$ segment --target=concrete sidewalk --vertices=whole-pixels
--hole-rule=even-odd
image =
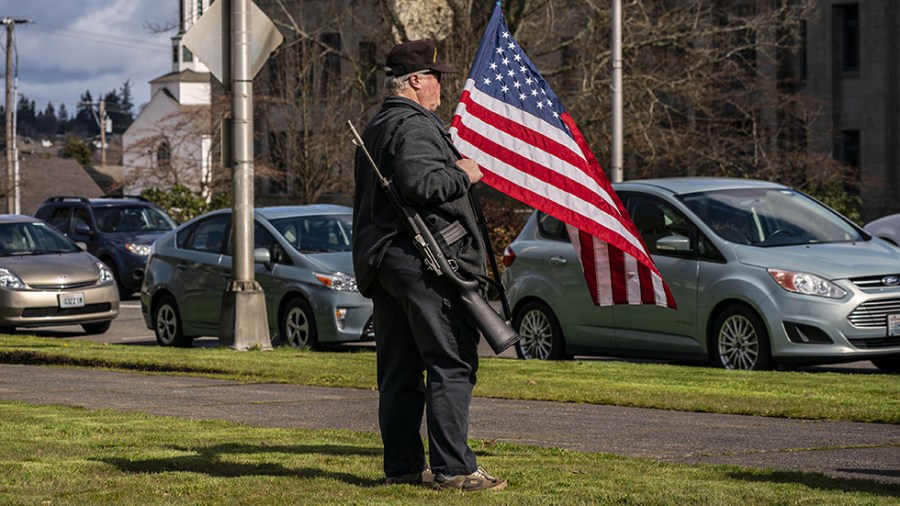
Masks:
[[[849,422],[809,421],[734,415],[708,414],[595,405],[475,398],[471,408],[470,437],[531,445],[659,459],[668,462],[725,464],[822,473],[834,477],[871,479],[900,486],[900,426]],[[274,384],[244,384],[223,380],[55,367],[0,364],[0,400],[134,411],[157,415],[232,420],[255,426],[316,429],[330,428],[377,432],[377,391]]]

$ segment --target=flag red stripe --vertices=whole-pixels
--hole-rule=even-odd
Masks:
[[[624,257],[623,252],[611,245],[607,245],[608,251],[613,300],[613,304],[628,304],[626,278],[625,280]]]

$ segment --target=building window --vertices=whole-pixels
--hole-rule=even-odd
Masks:
[[[173,49],[173,64],[177,64],[179,60],[179,46],[174,44]]]
[[[359,42],[359,53],[362,75],[366,93],[369,97],[374,96],[377,92],[377,79],[378,65],[376,59],[376,44],[368,41]]]
[[[328,94],[329,90],[336,84],[337,79],[341,73],[341,37],[339,33],[327,33],[322,35],[321,42],[330,48],[325,54],[322,64],[321,83],[322,95]]]
[[[842,70],[846,72],[858,71],[860,64],[860,55],[859,51],[860,47],[859,13],[858,4],[854,3],[837,6],[841,15],[841,40],[842,62]]]
[[[182,56],[183,62],[188,63],[192,62],[193,60],[193,56],[191,51],[185,45],[182,50]]]
[[[846,130],[842,132],[842,162],[848,166],[857,168],[860,167],[860,134],[859,130]]]
[[[171,147],[168,141],[165,140],[158,146],[156,156],[158,169],[165,171],[169,171],[171,168]]]

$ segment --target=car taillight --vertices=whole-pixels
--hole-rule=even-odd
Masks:
[[[516,259],[515,252],[508,245],[503,252],[503,263],[506,268],[512,265]]]

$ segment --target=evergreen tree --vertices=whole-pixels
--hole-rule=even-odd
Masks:
[[[37,121],[37,128],[42,137],[51,137],[56,134],[56,133],[59,128],[59,122],[56,111],[52,103],[53,102],[48,102],[45,110],[38,114]]]
[[[61,134],[65,134],[69,129],[70,118],[65,103],[61,103],[57,114],[58,122],[58,129],[56,133]]]
[[[78,105],[73,127],[71,131],[76,134],[84,136],[93,136],[99,134],[99,127],[96,120],[92,95],[88,89],[82,96]]]
[[[17,107],[16,128],[17,134],[26,137],[31,137],[35,135],[36,131],[36,125],[35,102],[27,99],[26,95],[21,95]]]
[[[116,133],[123,133],[134,122],[134,106],[130,79],[127,79],[122,85],[119,91],[119,101],[118,122],[114,121],[114,129]]]

